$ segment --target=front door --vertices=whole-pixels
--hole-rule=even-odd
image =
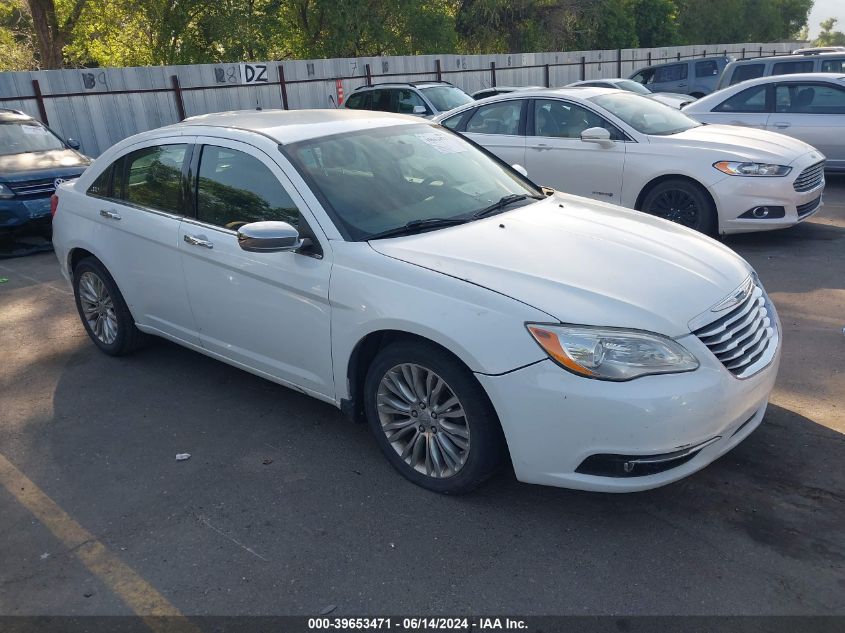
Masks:
[[[181,226],[179,240],[190,302],[198,327],[202,346],[228,360],[316,394],[333,397],[330,318],[328,295],[331,261],[327,240],[312,233],[312,228],[319,231],[304,202],[277,163],[261,150],[241,142],[200,137],[196,150],[199,154],[195,192],[195,218],[185,220]],[[268,220],[286,221],[318,242],[314,247],[297,252],[254,253],[242,250],[237,241],[237,230],[246,223]]]
[[[534,99],[529,112],[529,129],[534,133],[526,139],[526,166],[530,178],[539,185],[551,187],[564,192],[619,204],[622,189],[626,150],[626,143],[620,130],[595,113],[575,103],[558,99]],[[581,140],[581,132],[591,127],[604,127],[610,131],[613,142],[609,147]]]

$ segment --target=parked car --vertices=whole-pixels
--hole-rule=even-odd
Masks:
[[[463,138],[420,118],[369,112],[304,110],[209,114],[126,139],[102,154],[78,181],[58,187],[54,243],[60,267],[72,284],[80,317],[95,346],[109,355],[126,354],[139,346],[146,335],[157,335],[323,400],[369,423],[385,456],[408,480],[438,492],[455,493],[473,489],[509,458],[521,481],[592,490],[621,492],[653,488],[681,478],[707,465],[742,441],[761,423],[780,362],[780,328],[776,312],[751,267],[731,250],[691,230],[617,207],[559,193],[548,197],[515,170]]]
[[[747,80],[776,75],[811,73],[845,73],[845,53],[834,52],[808,55],[802,54],[798,55],[767,57],[736,61],[728,65],[720,77],[717,86],[719,90]]]
[[[669,93],[654,93],[643,85],[630,79],[616,78],[578,81],[567,85],[566,87],[587,87],[610,88],[624,90],[647,97],[664,104],[679,109],[695,101],[695,98],[687,94]]]
[[[683,110],[686,114],[704,123],[716,123],[745,126],[781,133],[803,141],[813,146],[826,156],[825,168],[829,171],[845,171],[845,75],[832,73],[814,73],[764,77],[740,83],[703,98]]]
[[[549,91],[523,91],[471,104],[435,118],[445,126],[465,135],[507,162],[524,165],[530,178],[539,184],[586,197],[600,199],[668,219],[709,234],[766,230],[791,226],[815,213],[822,205],[824,156],[806,143],[766,131],[719,125],[704,126],[680,111],[633,93],[601,88],[566,88]]]
[[[720,76],[727,65],[732,61],[733,57],[720,56],[716,57],[696,58],[649,66],[638,70],[631,75],[630,79],[645,86],[652,92],[662,92],[687,94],[699,98],[715,90]]]
[[[91,160],[78,152],[79,144],[72,139],[63,140],[48,127],[22,112],[13,110],[0,110],[0,239],[31,234],[49,237],[51,230],[50,199],[57,183],[80,177]]]
[[[400,83],[383,83],[359,87],[349,96],[344,105],[345,108],[356,110],[371,110],[415,115],[429,117],[473,101],[472,97],[448,82],[430,81],[426,82]]]
[[[489,97],[513,92],[521,90],[532,89],[543,89],[543,86],[496,86],[482,89],[471,94],[472,98],[476,100],[480,100]]]

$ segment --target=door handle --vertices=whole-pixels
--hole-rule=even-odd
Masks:
[[[197,246],[201,246],[209,249],[213,249],[213,243],[207,240],[192,235],[184,234],[184,241],[189,244]]]
[[[685,83],[680,83],[682,84],[678,84],[678,87],[685,87],[688,85]]]
[[[102,217],[109,219],[117,220],[121,220],[121,216],[117,213],[113,211],[107,210],[100,210],[99,213]]]
[[[791,126],[791,124],[787,122],[777,122],[773,124],[774,126],[775,127],[779,129],[783,129],[787,128]]]

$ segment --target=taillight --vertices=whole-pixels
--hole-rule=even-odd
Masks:
[[[56,213],[58,204],[58,197],[55,193],[51,196],[50,203],[51,216],[54,217]]]

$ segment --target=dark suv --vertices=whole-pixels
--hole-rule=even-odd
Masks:
[[[72,139],[63,140],[49,128],[20,111],[0,109],[0,239],[22,234],[39,234],[49,237],[51,233],[50,199],[57,185],[61,182],[79,177],[90,163],[90,159],[78,152],[79,144]]]
[[[430,81],[426,82],[398,83],[385,83],[359,87],[349,96],[345,103],[345,108],[382,111],[415,115],[429,117],[452,109],[473,101],[472,97],[448,82]]]

